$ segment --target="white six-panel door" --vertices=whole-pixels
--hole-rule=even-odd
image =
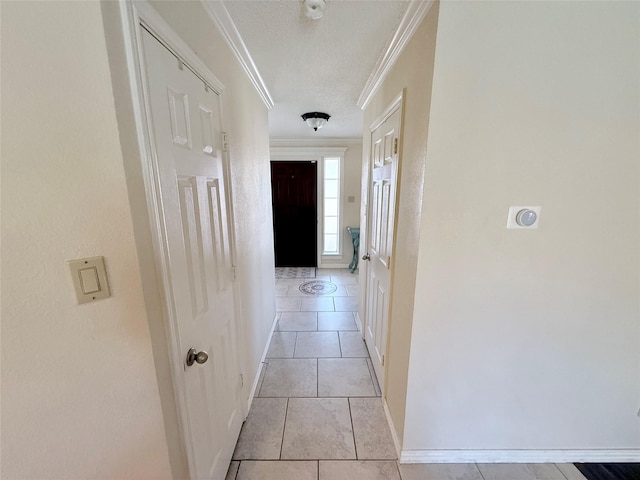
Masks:
[[[384,367],[386,356],[391,278],[391,266],[394,229],[396,185],[398,166],[399,134],[401,110],[398,108],[373,131],[371,137],[368,219],[366,242],[366,254],[369,258],[369,264],[365,266],[366,272],[365,301],[365,338],[376,374],[382,389],[385,383]]]
[[[182,388],[187,420],[184,426],[191,478],[223,480],[243,421],[240,378],[236,352],[229,209],[227,204],[221,142],[220,97],[141,26],[143,60],[152,131],[152,149],[156,158],[156,177],[169,279],[167,298],[176,329],[174,339],[183,355],[180,367],[183,377],[176,388]],[[191,347],[208,354],[208,361],[187,366],[184,360]]]

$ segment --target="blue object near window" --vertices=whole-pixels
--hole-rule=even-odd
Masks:
[[[352,260],[350,264],[349,263],[349,268],[352,273],[354,272],[358,265],[359,251],[359,243],[360,229],[356,227],[347,227],[348,232],[351,234],[353,245],[354,251],[354,255]]]

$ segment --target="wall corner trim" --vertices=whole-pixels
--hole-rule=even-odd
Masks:
[[[237,28],[223,2],[202,0],[202,4],[212,20],[224,38],[241,65],[246,74],[269,111],[274,106],[274,102]]]
[[[401,21],[393,37],[379,58],[357,101],[357,105],[363,110],[366,108],[392,68],[417,29],[429,11],[435,0],[410,0],[409,4]]]
[[[399,463],[573,463],[577,462],[582,463],[589,462],[604,463],[627,462],[640,462],[640,449],[596,449],[594,450],[403,450],[399,456]]]

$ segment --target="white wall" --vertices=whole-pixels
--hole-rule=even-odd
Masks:
[[[442,2],[440,8],[422,216],[403,449],[631,449],[640,447],[638,408],[640,404],[639,221],[639,29],[640,3],[630,2]],[[540,229],[529,231],[505,229],[509,205],[542,205]]]
[[[99,2],[2,2],[2,416],[2,479],[171,478],[171,474],[132,227]],[[104,254],[113,297],[81,306],[76,305],[66,260]]]

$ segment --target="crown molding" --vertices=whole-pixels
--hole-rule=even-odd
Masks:
[[[288,160],[315,161],[320,161],[323,156],[343,156],[348,149],[347,147],[337,147],[299,146],[270,146],[270,159],[284,161]]]
[[[222,1],[212,1],[202,0],[202,4],[210,17],[213,21],[236,57],[262,100],[269,110],[274,106],[274,102],[241,36],[228,11]]]
[[[366,108],[379,88],[411,38],[429,11],[435,0],[410,0],[408,7],[393,37],[387,47],[379,58],[357,101],[357,105],[363,110]]]
[[[337,147],[353,145],[355,144],[360,145],[364,141],[359,137],[306,137],[302,138],[286,137],[270,137],[270,147]]]

